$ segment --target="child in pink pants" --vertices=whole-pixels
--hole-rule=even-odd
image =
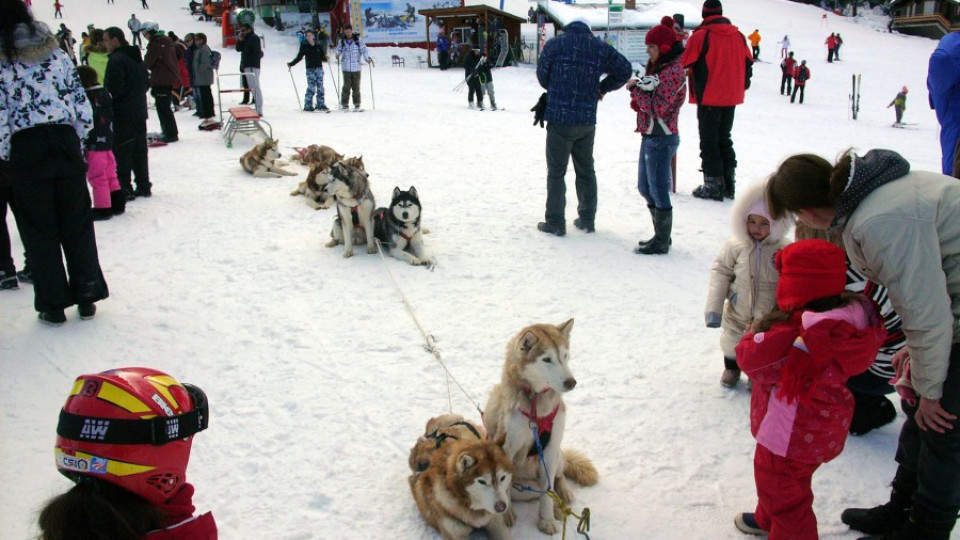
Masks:
[[[88,66],[80,65],[77,70],[84,88],[93,108],[94,126],[85,142],[85,155],[88,167],[87,178],[93,193],[93,217],[94,221],[110,219],[114,214],[122,214],[125,210],[125,201],[116,173],[116,163],[113,152],[112,109],[112,98],[108,91],[100,85],[96,71]]]

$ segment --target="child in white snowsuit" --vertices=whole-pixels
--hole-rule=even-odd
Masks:
[[[706,326],[710,328],[722,328],[720,344],[724,359],[724,368],[720,382],[727,387],[735,387],[740,378],[740,371],[737,365],[735,348],[751,323],[770,312],[776,304],[775,294],[779,275],[774,265],[774,254],[791,242],[785,236],[788,226],[787,219],[773,220],[765,204],[763,183],[754,186],[737,198],[731,212],[733,236],[724,244],[713,265],[705,311]]]

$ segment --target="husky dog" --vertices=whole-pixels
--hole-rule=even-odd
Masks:
[[[487,431],[494,438],[505,437],[504,450],[513,463],[517,484],[531,486],[544,493],[548,486],[547,479],[552,479],[553,488],[565,503],[572,501],[572,494],[564,481],[565,476],[584,486],[594,485],[598,479],[597,471],[588,458],[575,451],[560,451],[565,424],[566,410],[561,394],[571,390],[578,384],[569,367],[569,339],[574,320],[570,319],[560,325],[534,324],[523,329],[508,342],[501,382],[491,390],[483,422]],[[538,529],[547,535],[558,532],[557,519],[562,519],[562,513],[548,494],[538,495],[540,503]],[[536,425],[545,465],[540,463],[531,425]],[[529,493],[514,489],[513,500],[526,500]],[[504,517],[506,525],[513,526],[514,514],[511,509]]]
[[[254,176],[262,178],[267,177],[278,178],[282,176],[295,176],[298,174],[281,168],[285,163],[278,161],[281,155],[277,149],[278,141],[273,139],[259,143],[240,158],[240,163],[243,169]]]
[[[300,183],[297,188],[290,193],[291,196],[303,195],[306,199],[306,204],[316,210],[328,208],[334,203],[333,199],[325,200],[321,195],[327,185],[332,179],[329,173],[330,168],[317,164],[310,165],[310,168],[306,180]]]
[[[294,147],[294,150],[298,153],[295,159],[304,165],[310,166],[314,164],[319,164],[328,168],[344,157],[329,146],[312,144],[305,148]]]
[[[330,180],[319,195],[319,204],[329,206],[330,201],[335,201],[338,213],[331,232],[331,239],[325,247],[334,247],[339,244],[345,244],[343,257],[353,257],[353,243],[367,243],[367,252],[371,254],[376,253],[377,249],[374,240],[373,214],[375,206],[375,199],[370,188],[366,171],[339,161],[331,167]]]
[[[329,165],[322,163],[312,163],[306,180],[300,183],[297,188],[290,193],[291,196],[303,195],[306,199],[306,204],[316,210],[328,208],[333,204],[332,199],[321,205],[321,194],[326,186],[331,180],[330,173],[333,162]],[[344,158],[340,162],[364,170],[364,165],[362,160],[362,156],[358,157]]]
[[[417,442],[411,450],[409,458],[409,466],[415,474],[424,471],[429,464],[430,458],[442,445],[458,440],[486,440],[486,434],[482,427],[468,421],[458,414],[445,414],[440,416],[432,418],[427,422],[424,434],[418,438]]]
[[[423,241],[423,234],[420,227],[421,207],[417,192],[412,185],[408,191],[403,191],[396,187],[389,207],[377,209],[374,215],[375,236],[393,257],[403,260],[412,265],[435,265],[434,259],[425,252]]]
[[[426,522],[440,532],[446,540],[467,540],[474,529],[484,528],[492,540],[510,540],[511,535],[502,518],[509,508],[513,466],[501,447],[503,438],[499,441],[481,440],[453,440],[441,446],[432,456],[426,469],[409,477],[410,486],[417,505]]]

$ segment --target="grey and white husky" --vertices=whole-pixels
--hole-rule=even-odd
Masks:
[[[433,266],[436,262],[434,258],[426,252],[423,241],[423,231],[420,224],[422,207],[415,187],[411,186],[407,191],[395,187],[389,207],[377,209],[374,215],[374,224],[375,236],[391,256],[405,261],[412,265],[422,265]]]
[[[353,257],[353,243],[367,243],[367,253],[376,253],[377,249],[374,240],[374,230],[373,215],[376,203],[368,181],[368,172],[340,161],[332,165],[330,175],[332,179],[325,185],[321,194],[319,204],[323,206],[332,200],[336,202],[338,214],[331,231],[331,239],[325,247],[334,247],[341,243],[345,246],[343,257]]]

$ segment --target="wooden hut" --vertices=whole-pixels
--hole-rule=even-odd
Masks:
[[[429,66],[433,67],[433,50],[435,46],[430,37],[429,30],[431,23],[442,24],[449,37],[457,36],[462,57],[470,45],[478,46],[488,58],[495,47],[495,39],[505,36],[509,48],[519,43],[521,34],[521,24],[527,21],[522,18],[486,5],[473,5],[469,6],[431,9],[422,9],[417,12],[424,16],[427,30],[427,61]]]

